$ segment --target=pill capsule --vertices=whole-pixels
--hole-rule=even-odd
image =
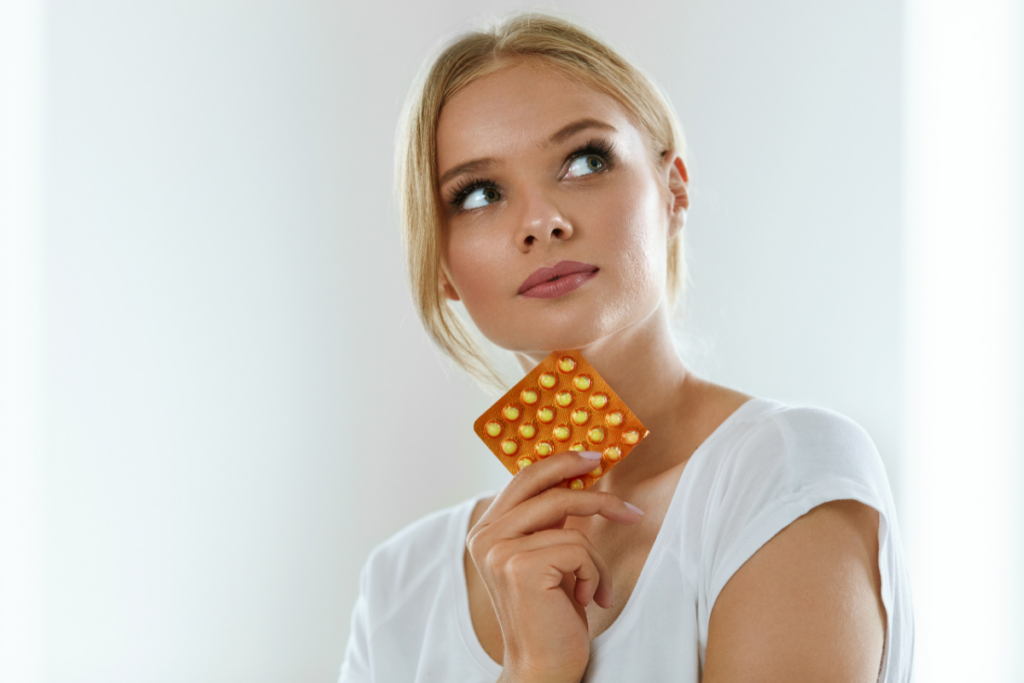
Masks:
[[[517,463],[520,470],[532,464],[533,464],[533,460],[528,457],[523,457]]]
[[[561,407],[567,407],[571,405],[573,401],[573,397],[571,392],[567,391],[563,391],[557,393],[555,397],[557,404]]]
[[[603,473],[603,467],[599,464],[596,468],[589,473],[589,476],[596,478],[600,477]]]
[[[563,356],[558,362],[558,367],[561,372],[565,373],[569,373],[573,371],[576,367],[576,361],[572,358],[568,356]]]
[[[541,422],[546,424],[552,422],[555,416],[554,410],[550,407],[542,407],[537,412],[537,419]]]
[[[589,376],[585,375],[578,375],[573,379],[573,384],[576,389],[580,391],[586,391],[590,389],[592,385],[592,380]]]
[[[523,438],[527,440],[533,439],[537,433],[537,429],[535,425],[531,423],[522,423],[518,429],[519,435]]]
[[[512,439],[508,439],[503,441],[501,445],[502,450],[506,455],[511,456],[517,453],[519,449],[518,443]]]
[[[501,423],[496,421],[489,421],[485,426],[485,431],[489,436],[493,438],[497,438],[503,431],[503,427]]]
[[[557,379],[555,375],[551,373],[543,373],[539,378],[539,384],[542,388],[547,389],[552,389],[557,383]]]
[[[622,433],[622,441],[627,444],[631,445],[636,444],[639,440],[640,436],[638,431],[634,430],[630,430]]]
[[[616,411],[606,414],[605,421],[606,425],[610,427],[617,427],[621,426],[624,420],[623,413]]]
[[[586,450],[586,445],[581,442],[576,442],[569,447],[570,449],[578,452],[582,452]]]
[[[519,419],[520,415],[520,410],[517,406],[513,405],[508,405],[503,408],[502,413],[503,417],[507,420],[511,422]]]
[[[521,399],[525,405],[533,405],[537,403],[539,399],[539,395],[538,392],[532,389],[526,389],[521,392]]]
[[[600,410],[606,408],[609,401],[608,396],[602,393],[596,393],[590,397],[589,401],[591,406],[595,409]]]
[[[584,409],[580,408],[573,411],[571,417],[574,424],[578,425],[582,425],[586,423],[589,419],[589,413]]]
[[[612,462],[617,462],[621,457],[621,450],[617,445],[613,445],[606,448],[603,453],[603,456]]]
[[[578,479],[573,479],[570,483],[569,488],[573,490],[581,490],[584,488],[584,484],[582,480],[577,478]]]
[[[563,424],[556,426],[553,430],[553,435],[556,440],[561,441],[566,441],[570,438],[571,434],[571,430],[568,425]]]
[[[549,441],[542,441],[537,443],[534,450],[537,456],[542,458],[551,455],[554,451],[554,445]]]
[[[590,442],[595,444],[599,444],[603,442],[605,438],[605,432],[603,428],[599,427],[594,427],[589,430],[587,437]]]

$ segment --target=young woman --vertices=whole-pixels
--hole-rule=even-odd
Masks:
[[[578,349],[650,430],[650,436],[587,492],[556,486],[592,470],[601,453],[558,453],[524,469],[497,495],[483,495],[417,522],[375,549],[365,566],[341,678],[342,683],[417,681],[674,681],[718,683],[792,681],[908,682],[914,637],[908,585],[887,476],[870,438],[850,420],[825,410],[791,407],[712,384],[690,373],[675,352],[669,318],[682,277],[681,237],[690,200],[683,140],[671,106],[647,77],[602,42],[569,22],[545,15],[522,14],[456,40],[435,59],[412,97],[400,138],[398,183],[412,283],[424,324],[441,348],[481,380],[494,376],[447,302],[460,300],[482,335],[515,354],[526,373],[554,350]]]

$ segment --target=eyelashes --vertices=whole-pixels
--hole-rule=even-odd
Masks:
[[[458,184],[449,191],[448,196],[448,203],[455,209],[459,209],[471,193],[479,189],[488,188],[496,188],[496,184],[488,180],[477,178],[468,177],[460,180]]]
[[[588,175],[605,172],[613,167],[617,163],[613,144],[609,141],[599,138],[593,138],[576,149],[566,157],[565,164],[569,164],[576,159],[593,156],[601,158],[604,163],[603,167]],[[461,180],[451,189],[447,193],[446,200],[455,212],[463,211],[462,207],[469,195],[480,189],[491,188],[498,190],[498,185],[490,179],[467,177]]]

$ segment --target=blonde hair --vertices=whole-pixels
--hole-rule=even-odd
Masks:
[[[671,104],[649,77],[601,40],[572,22],[552,15],[532,11],[512,14],[484,28],[464,34],[443,48],[421,75],[407,102],[397,137],[396,190],[399,201],[401,228],[414,300],[426,330],[442,351],[482,384],[500,387],[504,384],[469,331],[441,292],[440,277],[445,268],[442,251],[443,220],[439,190],[435,134],[442,107],[457,93],[477,79],[501,69],[516,58],[537,58],[617,100],[631,121],[647,137],[654,153],[661,157],[671,150],[685,156],[683,132]],[[685,277],[682,232],[669,242],[666,285],[669,303],[674,307],[681,294]]]

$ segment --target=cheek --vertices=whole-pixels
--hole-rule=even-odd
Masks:
[[[469,314],[482,330],[487,326],[487,317],[495,308],[502,295],[508,289],[501,276],[505,269],[502,265],[502,256],[500,245],[496,244],[488,236],[488,230],[460,230],[449,237],[446,251],[448,267],[456,290]]]
[[[635,295],[644,298],[647,291],[657,300],[665,284],[667,251],[667,221],[663,209],[663,200],[652,183],[646,182],[628,189],[616,204],[619,208],[611,224],[615,229],[610,236],[621,256],[623,282]]]

